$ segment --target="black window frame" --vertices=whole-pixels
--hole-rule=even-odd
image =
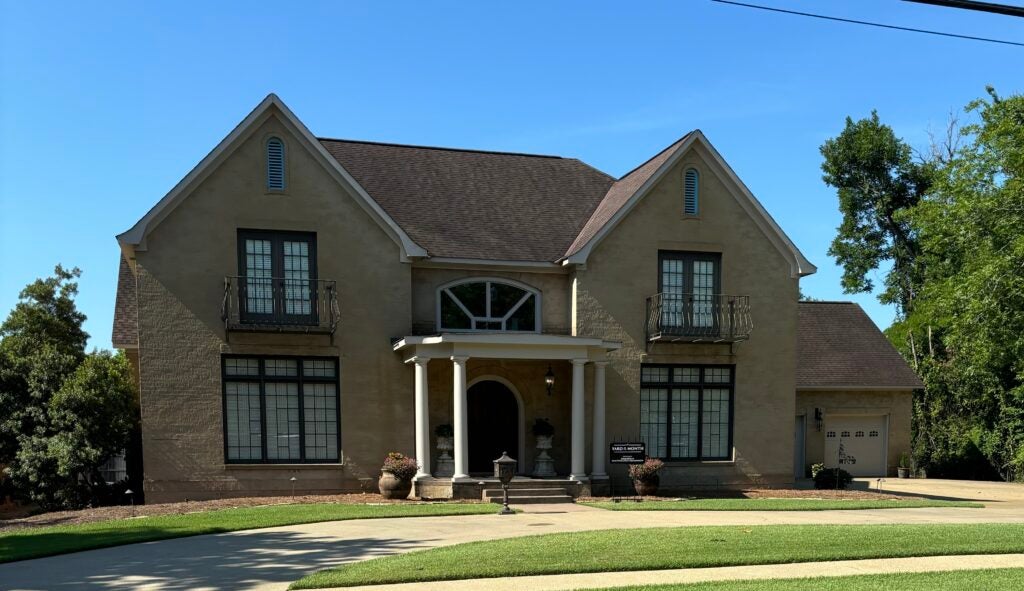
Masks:
[[[221,354],[223,445],[224,460],[226,464],[260,465],[265,464],[341,464],[343,455],[341,444],[342,438],[340,373],[340,361],[338,357],[323,356],[272,355]],[[230,459],[229,454],[227,396],[227,384],[232,382],[259,382],[261,442],[261,456],[260,460],[244,459]],[[269,459],[267,451],[266,383],[296,383],[298,387],[300,451],[300,459]],[[305,419],[305,398],[303,385],[308,383],[333,384],[335,388],[335,419],[337,423],[337,432],[336,443],[337,455],[336,459],[306,459]],[[259,375],[227,375],[227,359],[256,359],[259,363]],[[265,367],[266,360],[296,360],[297,376],[268,376]],[[334,377],[305,376],[303,361],[328,361],[334,364]]]
[[[246,324],[272,324],[317,325],[319,320],[318,307],[317,236],[314,232],[264,230],[256,229],[237,229],[237,240],[238,274],[240,278],[238,288],[239,322]],[[306,242],[309,248],[310,274],[309,278],[310,314],[289,314],[285,312],[284,265],[284,250],[283,245],[284,241]],[[248,311],[248,269],[246,257],[246,240],[256,240],[269,240],[271,244],[271,269],[273,312],[267,314]]]
[[[711,307],[712,326],[708,327],[695,325],[692,317],[693,311],[692,300],[689,307],[683,307],[685,319],[683,325],[664,325],[663,327],[682,334],[707,334],[710,330],[714,334],[719,334],[720,328],[718,309],[719,304],[717,296],[722,294],[721,277],[721,253],[713,252],[658,250],[657,283],[663,312],[669,304],[670,294],[666,293],[664,283],[664,261],[669,260],[681,261],[683,265],[684,275],[682,293],[692,295],[694,291],[693,262],[711,262],[714,268]]]
[[[736,364],[691,364],[645,363],[641,364],[640,381],[640,388],[664,388],[668,390],[668,398],[667,402],[665,444],[666,456],[658,459],[675,462],[710,462],[733,461],[734,451],[735,403]],[[728,439],[726,456],[703,457],[703,434],[704,391],[706,389],[729,389]],[[691,390],[698,389],[697,431],[696,455],[689,457],[672,457],[672,418],[673,390]],[[705,382],[705,368],[723,369],[728,368],[730,372],[730,379],[728,383],[718,382]],[[645,381],[643,368],[668,368],[669,377],[667,382]],[[694,368],[698,369],[699,382],[674,381],[675,368],[683,369]],[[638,402],[642,406],[642,399]]]

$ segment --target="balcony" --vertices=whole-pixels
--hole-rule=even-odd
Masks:
[[[262,278],[229,276],[224,278],[224,291],[222,305],[222,317],[226,331],[281,332],[331,335],[332,342],[340,314],[337,298],[337,289],[335,280],[296,279],[288,278]]]
[[[734,343],[749,339],[752,326],[748,296],[713,294],[673,293],[661,293],[647,298],[646,336],[648,342],[721,343]]]

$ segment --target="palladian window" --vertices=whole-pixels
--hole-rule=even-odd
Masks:
[[[539,292],[531,287],[508,280],[474,279],[444,286],[438,290],[438,329],[449,331],[499,331],[540,332],[540,320]]]

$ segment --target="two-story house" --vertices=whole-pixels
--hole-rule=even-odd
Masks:
[[[571,494],[606,492],[623,467],[608,463],[610,441],[644,441],[648,455],[665,459],[664,488],[791,485],[813,461],[842,462],[856,474],[886,474],[909,446],[910,396],[920,382],[857,306],[839,303],[798,303],[798,278],[816,271],[699,130],[691,132],[618,179],[572,158],[316,138],[276,96],[270,95],[132,228],[117,237],[122,251],[113,342],[135,362],[140,391],[146,496],[150,502],[238,495],[351,491],[372,488],[387,451],[403,451],[421,462],[415,493],[425,497],[479,496],[481,479],[504,450],[519,461],[520,474],[530,476],[537,453],[530,427],[540,417],[554,425],[553,470]],[[439,472],[434,430],[445,423],[455,431],[451,460]]]

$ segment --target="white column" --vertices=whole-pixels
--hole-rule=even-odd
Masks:
[[[606,418],[605,407],[605,369],[607,365],[607,361],[596,361],[594,365],[594,393],[592,439],[592,478],[606,478],[605,431]]]
[[[579,481],[586,480],[585,465],[584,403],[584,367],[587,362],[587,359],[573,359],[572,363],[571,404],[571,468],[570,479]]]
[[[427,366],[430,359],[417,356],[414,360],[415,366],[415,398],[416,458],[420,465],[415,478],[429,478],[431,474],[431,468],[429,426],[428,385]]]
[[[468,478],[468,425],[466,364],[469,357],[461,356],[452,356],[454,375],[453,383],[454,439],[454,471],[453,480],[461,478]]]

